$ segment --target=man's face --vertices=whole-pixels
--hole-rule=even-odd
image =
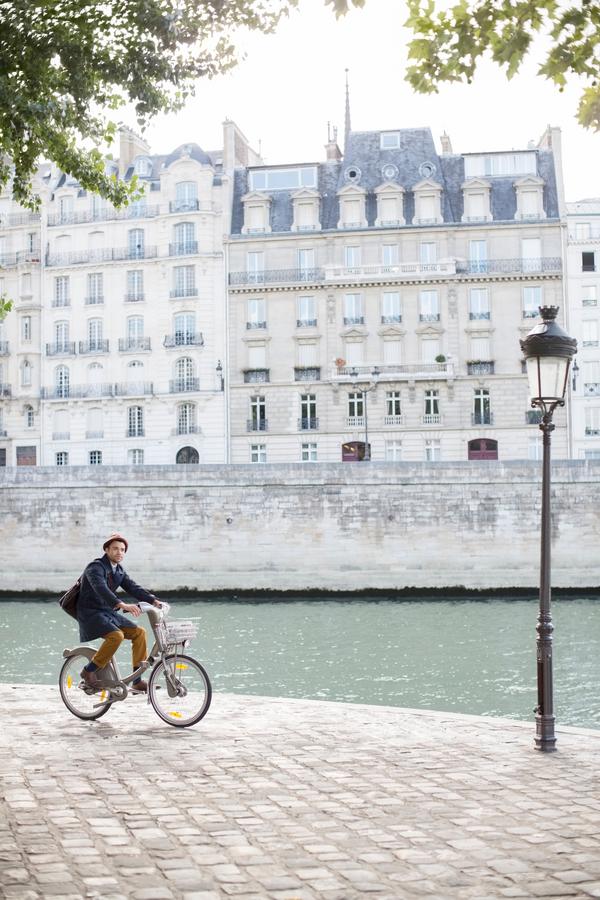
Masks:
[[[119,563],[123,560],[125,553],[125,544],[120,541],[112,541],[105,551],[108,558],[113,565]]]

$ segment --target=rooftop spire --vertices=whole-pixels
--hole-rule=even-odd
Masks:
[[[348,77],[349,69],[345,68],[345,88],[346,92],[345,107],[345,120],[344,143],[344,153],[346,153],[348,146],[348,141],[351,128],[350,106],[349,83]]]

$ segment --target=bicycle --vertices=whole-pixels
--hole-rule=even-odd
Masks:
[[[115,657],[102,669],[97,670],[98,684],[92,688],[81,679],[80,672],[94,656],[96,651],[87,645],[63,650],[64,661],[59,678],[59,687],[62,700],[73,715],[84,720],[95,720],[106,714],[114,703],[124,701],[129,694],[128,686],[148,669],[152,670],[148,679],[148,700],[159,717],[165,722],[176,727],[188,727],[197,723],[206,715],[211,703],[212,687],[206,670],[196,659],[182,652],[197,633],[197,626],[191,621],[166,620],[171,606],[163,601],[160,609],[141,601],[140,609],[147,614],[154,634],[154,643],[148,658],[127,677],[122,678]]]

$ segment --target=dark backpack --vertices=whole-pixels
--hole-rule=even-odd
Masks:
[[[79,596],[81,584],[81,576],[73,586],[66,591],[59,599],[59,603],[62,610],[72,617],[77,619],[77,604]]]

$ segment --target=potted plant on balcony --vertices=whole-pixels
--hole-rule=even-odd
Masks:
[[[436,362],[441,364],[446,362],[446,356],[442,354],[438,354],[435,358]]]

